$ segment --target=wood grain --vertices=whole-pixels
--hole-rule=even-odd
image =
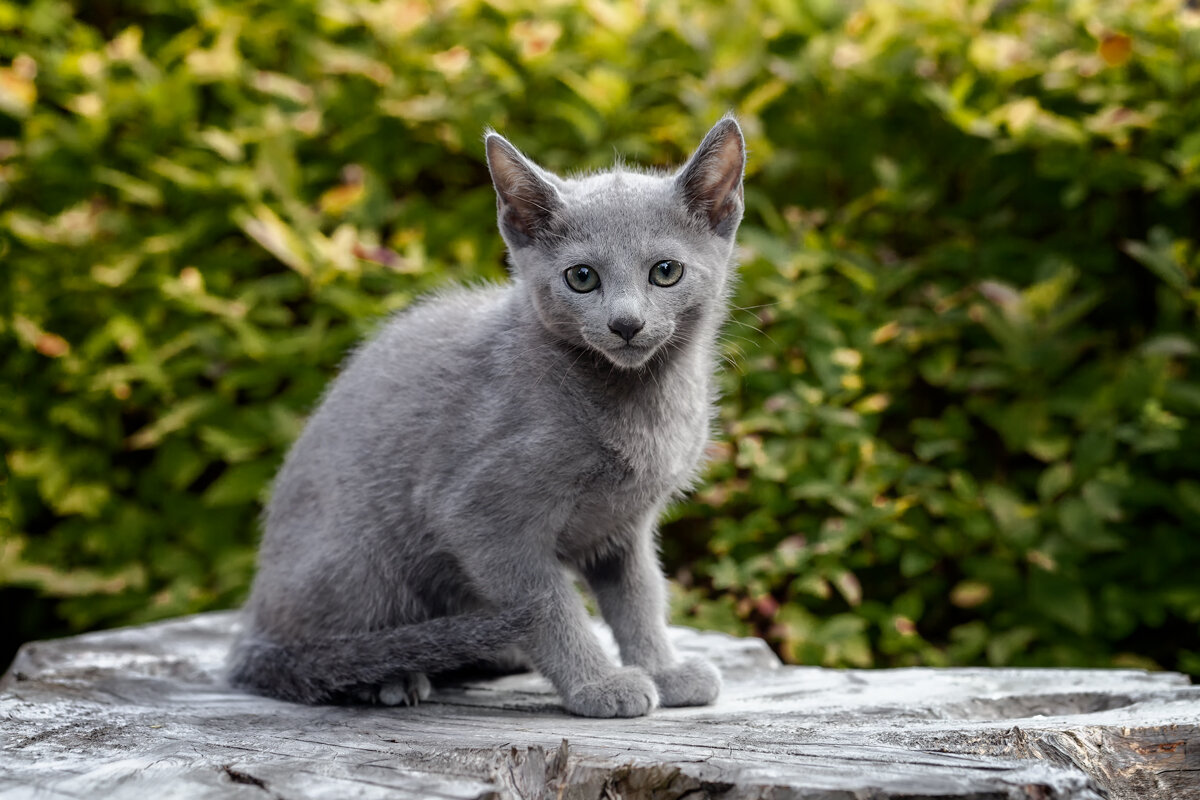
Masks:
[[[419,708],[306,707],[245,695],[223,686],[220,669],[237,620],[232,613],[214,613],[150,625],[25,645],[0,685],[0,798],[244,798],[251,800],[318,798],[655,798],[804,798],[808,800],[913,798],[1187,800],[1200,797],[1200,689],[1178,674],[1120,670],[945,669],[841,670],[782,666],[762,641],[678,628],[671,631],[681,651],[706,655],[720,666],[727,684],[717,706],[658,710],[647,718],[591,721],[566,715],[547,682],[533,674],[440,688]]]

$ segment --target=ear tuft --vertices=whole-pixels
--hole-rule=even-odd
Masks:
[[[694,214],[707,222],[712,231],[725,238],[732,238],[741,219],[743,208],[743,192],[742,181],[745,165],[745,145],[740,127],[732,116],[725,116],[711,129],[688,161],[676,176],[676,185],[686,207]]]
[[[489,131],[485,139],[488,166],[497,194],[498,219],[501,232],[510,246],[516,248],[529,246],[547,226],[561,202],[557,191],[543,175],[538,167],[522,155],[515,147],[499,134]]]

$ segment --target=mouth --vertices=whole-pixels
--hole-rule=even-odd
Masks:
[[[616,366],[625,369],[635,369],[644,365],[654,353],[657,348],[626,343],[616,347],[607,347],[600,350],[606,358]]]

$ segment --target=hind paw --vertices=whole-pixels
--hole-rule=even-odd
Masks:
[[[378,701],[381,705],[392,706],[402,705],[407,706],[415,706],[430,696],[432,687],[428,678],[423,672],[405,673],[401,680],[385,684],[379,688]]]
[[[380,685],[361,688],[354,695],[360,702],[390,706],[415,706],[430,696],[432,688],[429,679],[424,673],[412,672],[404,674],[394,681]]]

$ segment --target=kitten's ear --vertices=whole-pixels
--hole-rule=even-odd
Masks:
[[[714,233],[726,238],[732,238],[741,219],[743,208],[743,193],[742,180],[745,164],[745,144],[740,127],[732,116],[726,116],[711,129],[697,149],[675,178],[677,188],[688,210],[706,221]]]
[[[501,233],[512,247],[525,247],[531,244],[545,228],[561,204],[559,194],[551,182],[553,178],[527,159],[503,137],[490,131],[485,140],[488,165],[497,194],[498,218]]]

